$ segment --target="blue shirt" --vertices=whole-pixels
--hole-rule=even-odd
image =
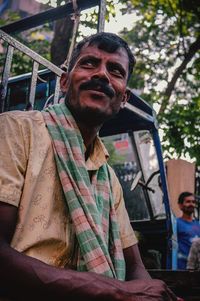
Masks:
[[[196,240],[196,239],[200,237],[200,225],[198,221],[186,221],[181,218],[177,218],[177,229],[178,249],[178,260],[177,265],[178,269],[186,269],[187,259],[192,242]]]

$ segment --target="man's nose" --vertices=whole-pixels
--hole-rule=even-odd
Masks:
[[[97,66],[99,67],[97,68],[92,76],[93,79],[100,79],[106,83],[104,84],[109,84],[110,80],[109,81],[109,77],[106,67],[103,65],[99,65],[101,66]]]

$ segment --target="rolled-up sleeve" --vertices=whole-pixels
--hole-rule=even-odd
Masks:
[[[14,117],[14,113],[4,113],[0,115],[0,201],[11,204],[15,206],[19,204],[24,183],[24,176],[26,168],[26,160],[25,143],[23,134],[20,123],[18,122],[17,118]]]

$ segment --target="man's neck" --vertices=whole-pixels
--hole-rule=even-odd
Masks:
[[[184,213],[183,214],[181,218],[186,221],[190,221],[189,222],[193,221],[193,214],[189,215]]]
[[[86,125],[79,122],[77,124],[81,133],[84,143],[84,144],[86,148],[86,161],[89,156],[93,148],[93,144],[95,139],[96,139],[97,133],[98,133],[100,129],[100,125],[99,127],[89,127]]]
[[[91,149],[91,148],[96,137],[102,125],[102,123],[100,124],[99,122],[97,125],[96,120],[92,124],[92,121],[90,117],[84,119],[79,116],[76,111],[75,112],[68,102],[66,104],[67,106],[73,116],[80,131],[85,145],[86,149]]]

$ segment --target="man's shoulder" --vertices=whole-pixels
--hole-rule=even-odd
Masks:
[[[10,118],[18,120],[27,120],[25,119],[34,120],[43,120],[42,114],[41,112],[36,110],[30,111],[21,111],[18,110],[14,111],[8,111],[0,114],[0,118],[5,118],[3,117]]]
[[[200,222],[196,219],[194,219],[193,222],[198,225],[200,226]]]
[[[178,223],[190,224],[194,223],[198,223],[198,221],[194,220],[187,220],[181,217],[178,217],[177,220]]]
[[[189,221],[186,220],[181,217],[180,217],[178,218],[177,219],[177,226],[179,229],[182,228],[194,227],[197,228],[197,226],[200,230],[200,225],[199,221],[195,220]]]
[[[190,222],[185,221],[182,217],[178,217],[180,218],[177,218],[177,230],[179,231],[188,227],[189,223]]]
[[[4,125],[10,124],[11,126],[16,124],[28,126],[29,123],[30,127],[32,125],[36,126],[37,124],[40,125],[44,123],[44,121],[42,113],[39,111],[34,110],[32,111],[11,111],[5,112],[0,114],[0,122],[3,123],[4,123]]]

